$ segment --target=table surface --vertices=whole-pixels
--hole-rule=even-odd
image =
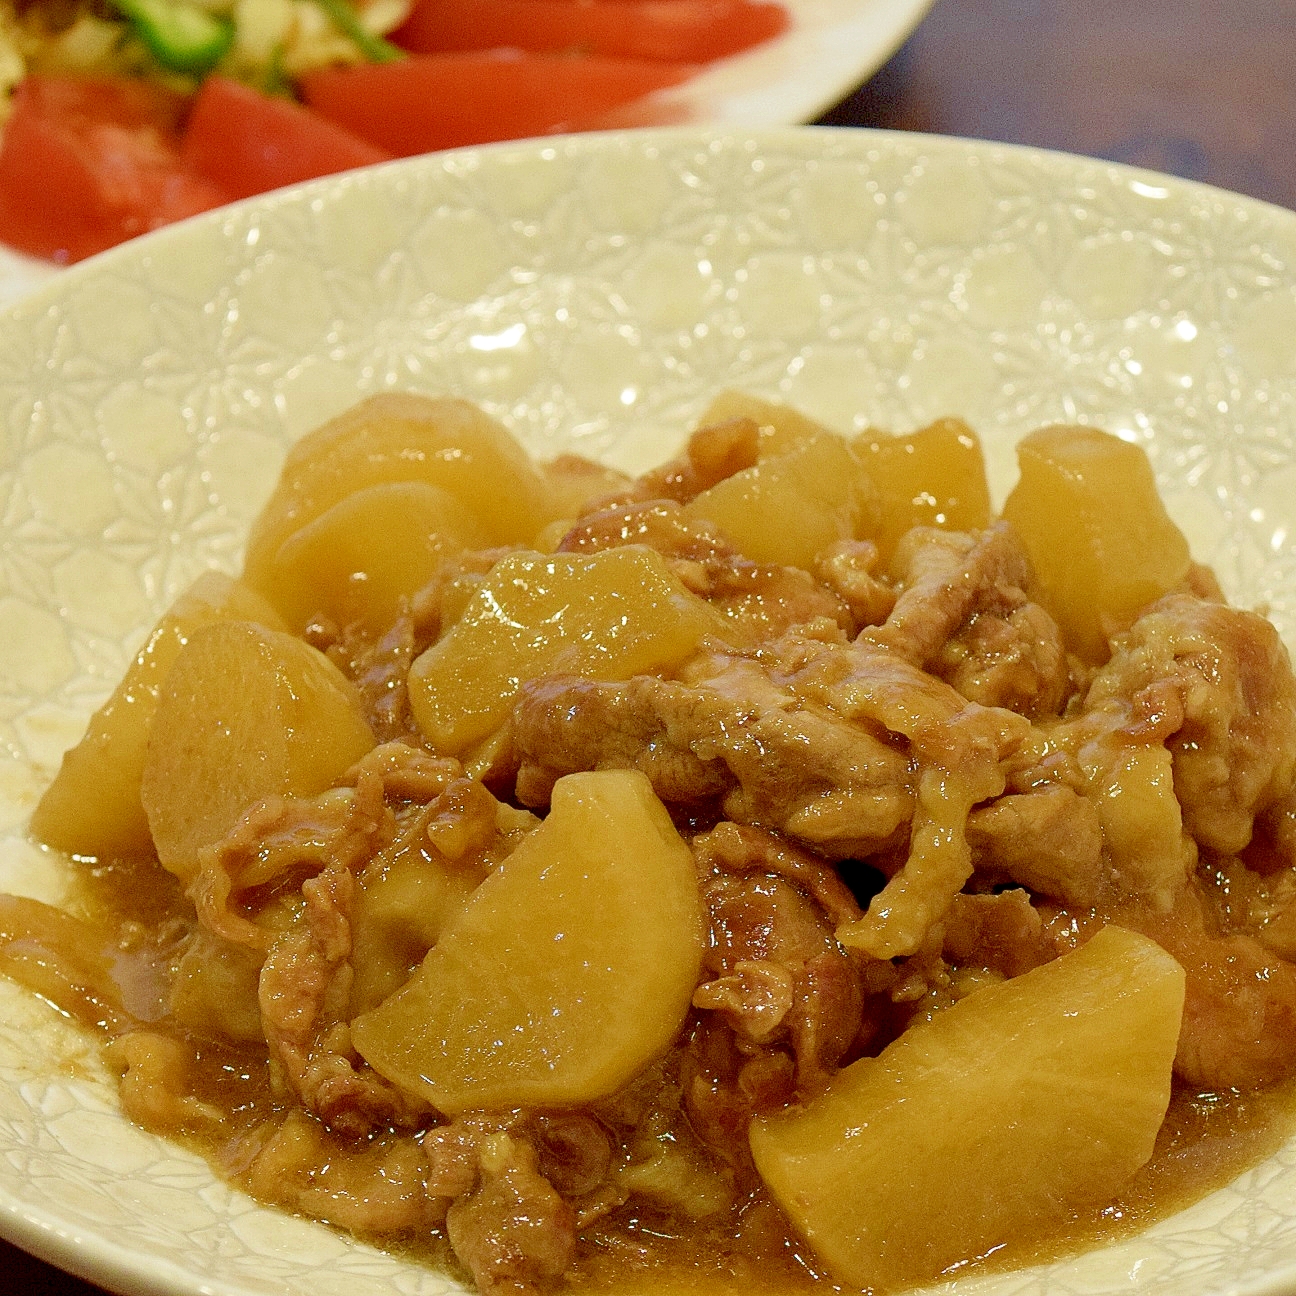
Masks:
[[[1206,182],[1296,209],[1296,134],[1290,113],[1296,100],[1296,6],[1289,0],[1135,0],[938,0],[925,22],[880,73],[822,119],[831,124],[885,127],[1014,142],[1119,161]]]
[[[969,0],[939,0],[915,34],[873,78],[824,117],[824,123],[921,131],[1014,142],[1107,158],[1211,183],[1296,210],[1296,134],[1290,110],[1296,99],[1296,5],[1290,0],[1233,0],[1221,5],[1199,0]],[[96,1296],[100,1289],[56,1270],[0,1241],[0,1288],[24,1296]]]

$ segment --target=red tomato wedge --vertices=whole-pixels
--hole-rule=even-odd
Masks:
[[[282,98],[271,97],[245,85],[220,76],[208,77],[194,102],[180,147],[185,163],[237,199],[295,183],[389,159],[392,155],[306,108]]]
[[[211,181],[190,171],[180,157],[177,125],[182,101],[157,87],[139,81],[30,75],[20,84],[0,148],[0,239],[20,250],[63,263],[77,261],[137,235],[227,202],[230,196]]]
[[[419,53],[511,47],[533,51],[574,51],[601,56],[704,64],[739,52],[781,34],[790,23],[782,5],[751,0],[619,0],[615,3],[573,0],[416,0],[408,19],[393,35],[394,43]]]
[[[695,65],[592,57],[583,58],[505,51],[418,55],[388,63],[324,69],[305,75],[298,86],[308,106],[384,150],[403,156],[471,144],[597,127],[605,113],[697,74]]]

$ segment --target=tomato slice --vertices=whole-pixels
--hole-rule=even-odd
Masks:
[[[779,4],[750,0],[619,0],[615,3],[572,2],[568,0],[416,0],[407,21],[392,35],[395,43],[418,53],[511,47],[533,51],[576,51],[600,56],[702,63],[726,57],[775,37],[789,26],[788,12]]]
[[[237,199],[291,184],[389,159],[393,154],[366,141],[312,111],[285,99],[275,98],[222,76],[208,77],[194,102],[181,144],[182,157],[189,166]]]
[[[299,87],[308,106],[379,147],[401,156],[478,143],[595,127],[612,110],[697,74],[696,65],[592,57],[584,58],[496,49],[492,51],[418,55],[394,62],[322,69],[302,77]]]
[[[183,101],[156,86],[136,81],[30,75],[20,84],[0,148],[0,239],[23,251],[62,263],[74,262],[129,238],[229,201],[229,194],[209,180],[190,171],[180,159],[178,124]]]

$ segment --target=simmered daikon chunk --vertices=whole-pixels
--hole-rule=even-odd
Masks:
[[[411,710],[422,731],[443,753],[459,755],[489,736],[503,722],[523,681],[546,673],[561,672],[608,680],[623,679],[637,673],[668,671],[693,654],[705,633],[725,633],[723,618],[681,584],[655,550],[628,545],[591,554],[515,552],[495,565],[448,632],[413,662],[408,683]]]
[[[405,987],[351,1025],[354,1046],[376,1071],[450,1115],[473,1109],[544,1108],[589,1102],[613,1093],[667,1049],[684,1021],[699,971],[703,949],[703,912],[692,856],[644,776],[632,770],[572,774],[555,785],[550,814],[476,890]]]
[[[202,626],[221,620],[253,620],[272,628],[283,627],[277,613],[257,592],[221,572],[204,573],[181,595],[153,629],[108,701],[94,714],[80,743],[65,753],[59,773],[43,795],[32,817],[31,830],[39,840],[75,855],[108,859],[147,854],[153,845],[140,794],[148,734],[161,686],[186,641]]]
[[[934,1279],[949,1267],[1005,1246],[1023,1247],[1073,1214],[1112,1199],[1149,1156],[1167,1108],[1184,995],[1184,971],[1153,941],[1109,926],[1078,950],[1012,980],[979,990],[927,1021],[913,1025],[877,1057],[859,1060],[836,1075],[825,1092],[803,1106],[752,1123],[750,1142],[758,1169],[779,1204],[839,1283],[891,1292]]]
[[[684,508],[691,517],[713,523],[744,555],[757,563],[812,567],[815,556],[838,541],[869,533],[875,524],[876,491],[866,469],[849,441],[833,433],[824,432],[796,442],[790,449],[764,458],[696,495]]]
[[[198,851],[223,837],[251,805],[269,795],[308,796],[322,792],[375,744],[355,690],[326,657],[300,639],[247,622],[226,621],[197,630],[178,655],[160,693],[149,736],[141,793],[160,863],[187,883],[196,874]]]
[[[1061,626],[1070,648],[1092,663],[1108,657],[1108,633],[1128,628],[1139,610],[1183,581],[1190,568],[1190,552],[1184,536],[1169,517],[1158,494],[1151,466],[1140,446],[1087,427],[1053,426],[1034,431],[1018,444],[1020,479],[1005,503],[1003,515],[1013,525],[1026,548],[1038,580],[1040,600]]]
[[[878,491],[879,522],[876,531],[867,538],[875,540],[884,557],[890,556],[903,533],[918,525],[968,531],[980,530],[990,525],[991,507],[983,454],[976,435],[962,420],[945,418],[907,435],[863,434],[854,445]]]
[[[372,397],[304,437],[290,451],[277,487],[252,529],[244,568],[248,582],[269,592],[268,572],[283,543],[295,532],[358,489],[389,482],[424,481],[445,490],[456,497],[481,526],[492,544],[528,542],[554,513],[548,485],[541,471],[504,427],[468,401],[395,393]]]
[[[445,558],[466,549],[485,547],[489,541],[479,521],[454,495],[425,481],[385,482],[353,492],[293,534],[281,545],[266,573],[265,591],[295,630],[301,630],[312,616],[323,613],[341,627],[356,622],[379,634],[396,620],[402,598],[409,599],[434,577]]]

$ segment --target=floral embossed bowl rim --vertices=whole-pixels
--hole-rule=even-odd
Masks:
[[[58,900],[65,867],[25,839],[25,822],[41,788],[166,602],[205,566],[237,570],[243,537],[292,439],[367,393],[392,388],[455,392],[480,402],[542,455],[570,448],[638,469],[664,457],[715,389],[734,384],[789,401],[836,426],[909,428],[946,413],[962,413],[984,437],[996,489],[1011,481],[1014,439],[1046,421],[1097,423],[1147,446],[1173,513],[1238,602],[1268,606],[1290,645],[1296,636],[1296,215],[1233,195],[1103,163],[1009,147],[921,136],[810,129],[734,134],[684,130],[533,141],[409,160],[268,196],[159,232],[66,272],[0,316],[4,539],[0,554],[0,887]],[[186,1152],[134,1129],[120,1118],[89,1043],[7,982],[0,989],[0,1233],[43,1256],[121,1292],[427,1296],[457,1289],[438,1275],[247,1201]],[[1143,1235],[1044,1269],[958,1279],[961,1296],[1104,1293],[1255,1296],[1296,1286],[1296,1143],[1229,1186]]]

